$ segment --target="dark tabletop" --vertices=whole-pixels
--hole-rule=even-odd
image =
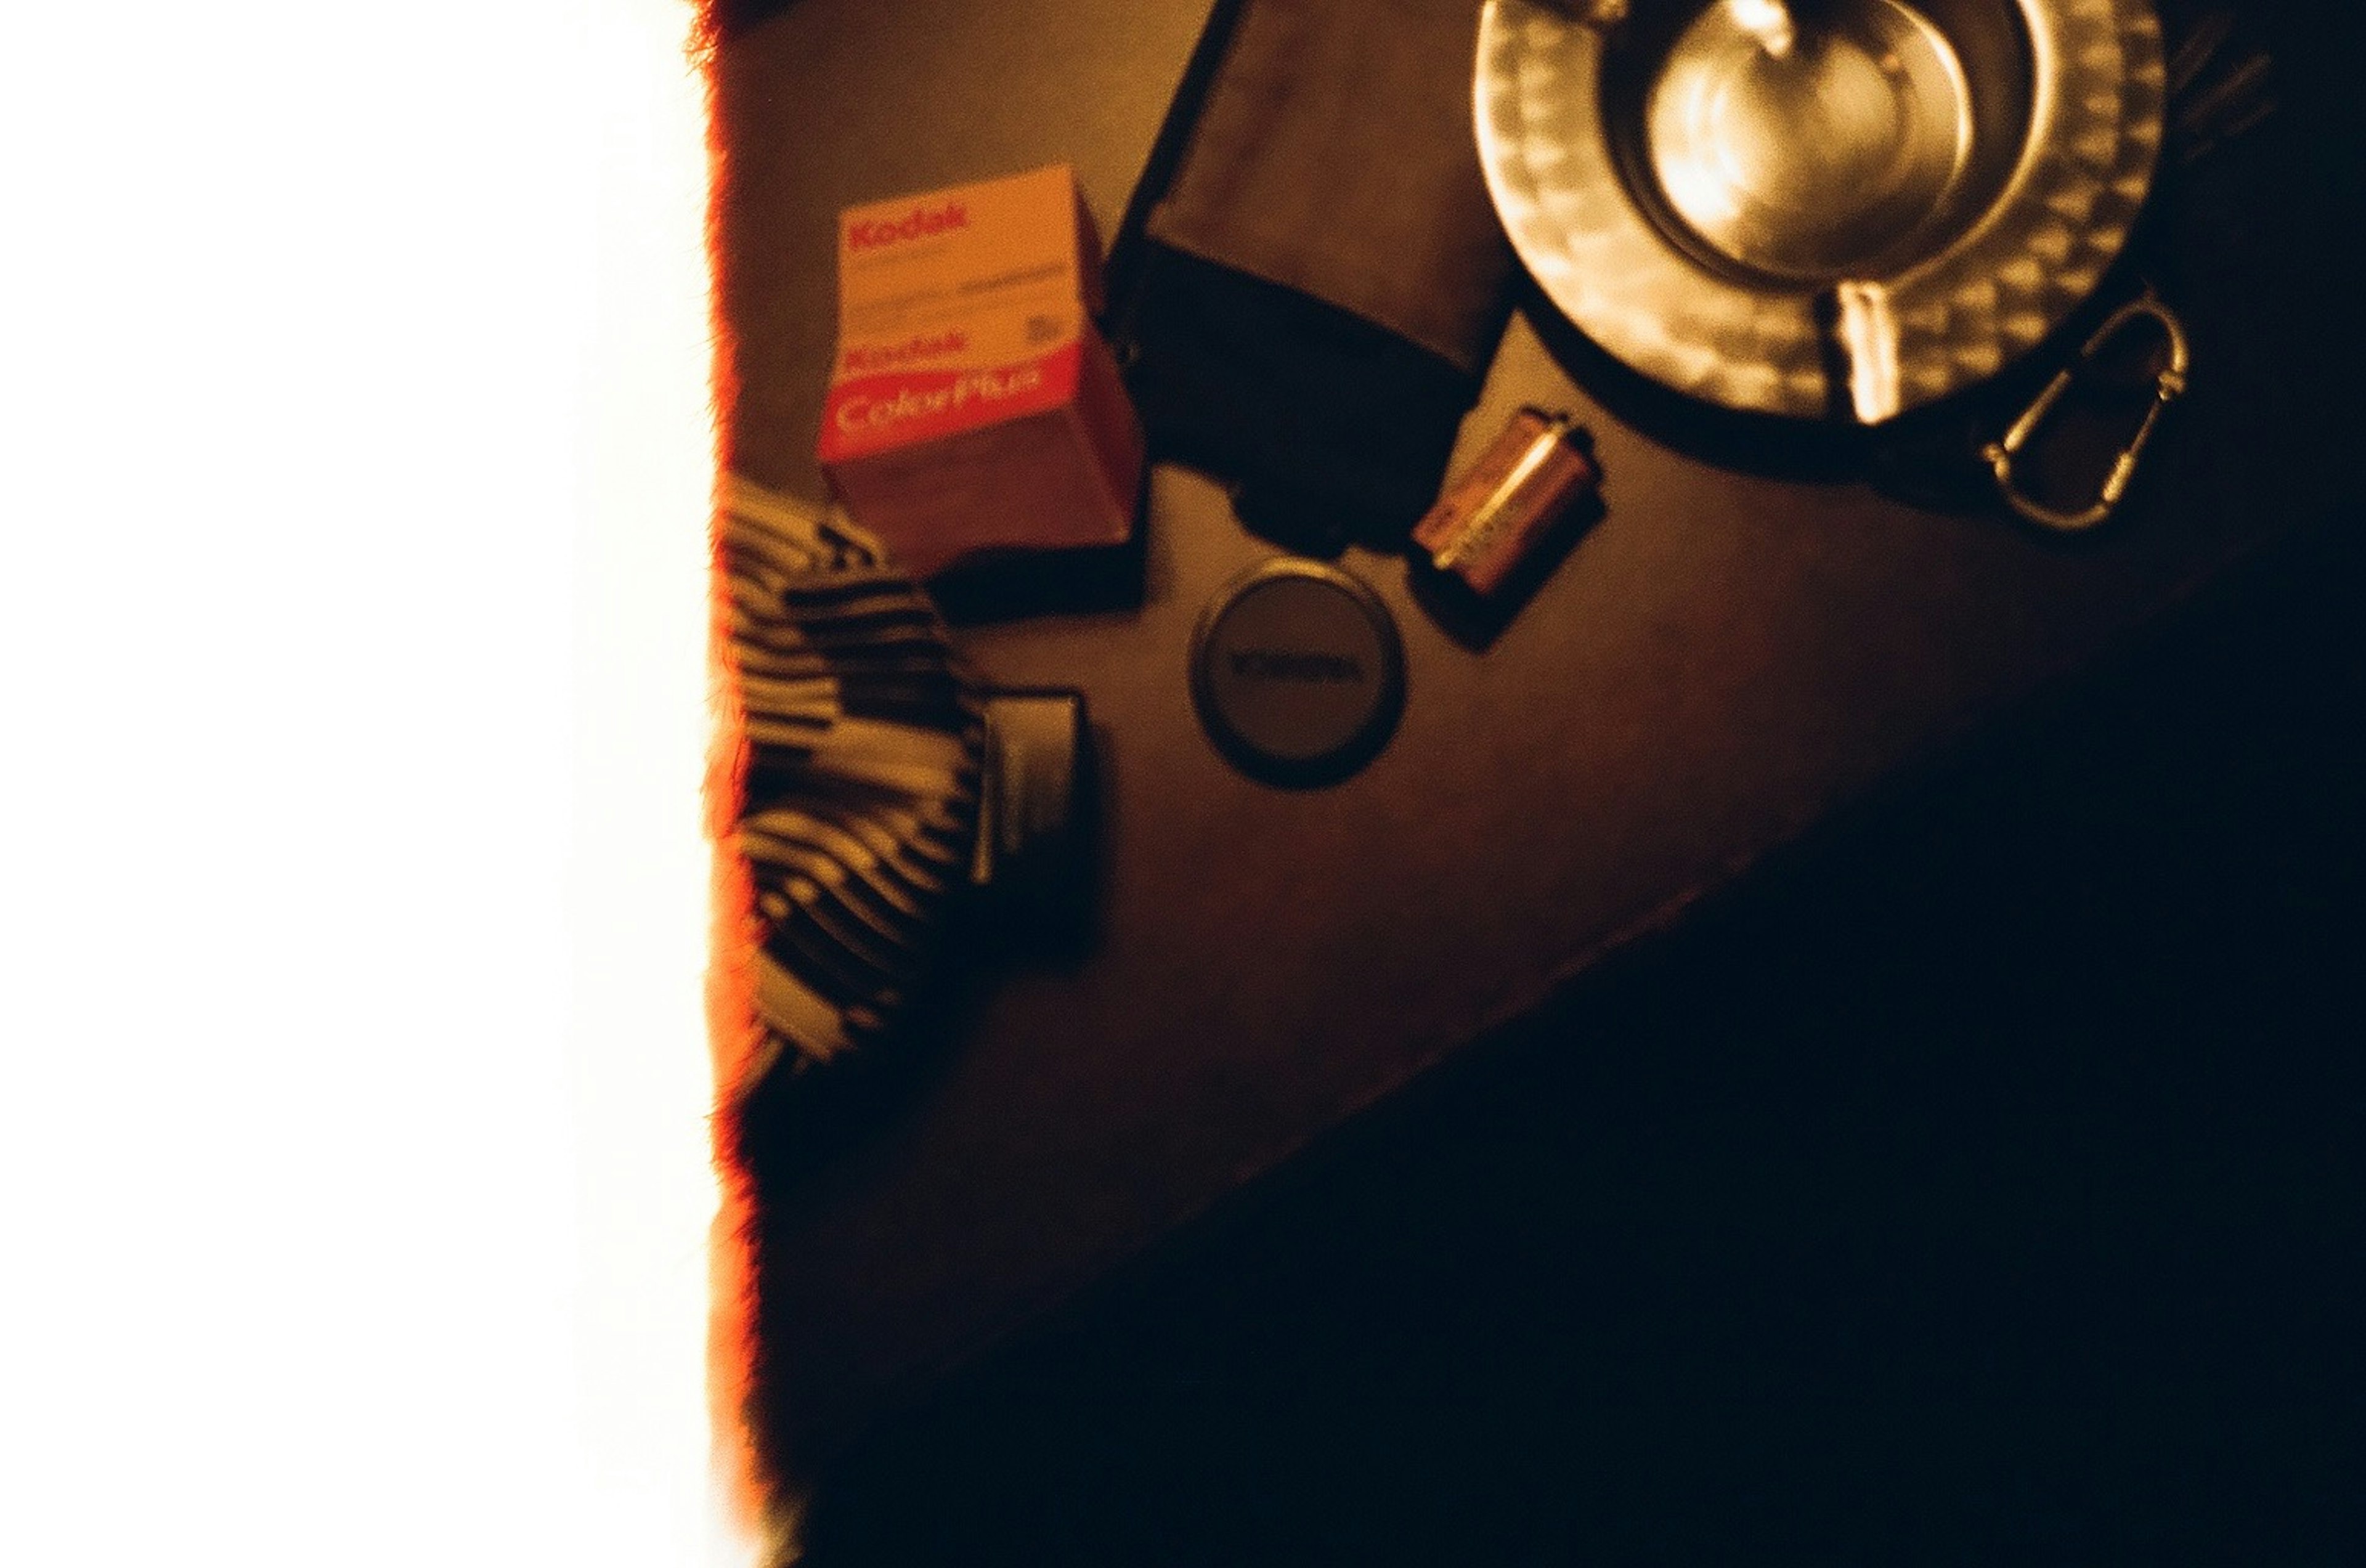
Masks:
[[[2291,114],[2196,179],[2195,220],[2169,216],[2161,276],[2194,337],[2194,375],[2125,514],[2104,536],[2067,546],[1986,515],[1924,512],[1853,479],[1753,472],[1644,433],[1572,382],[1527,316],[1516,319],[1460,444],[1459,465],[1525,400],[1571,407],[1596,434],[1607,513],[1483,653],[1450,638],[1409,595],[1403,560],[1352,551],[1346,560],[1393,609],[1406,643],[1410,696],[1399,733],[1370,768],[1335,788],[1285,793],[1244,779],[1217,758],[1193,720],[1184,663],[1193,620],[1222,582],[1273,551],[1241,527],[1218,485],[1177,468],[1154,474],[1140,607],[1030,617],[964,631],[979,666],[997,682],[1081,687],[1099,734],[1106,807],[1097,934],[1078,961],[1014,964],[993,978],[922,1077],[847,1145],[766,1193],[765,1357],[782,1407],[814,1443],[856,1429],[943,1368],[1051,1304],[1654,928],[1891,777],[1977,739],[1984,726],[2170,612],[2233,564],[2322,513],[2339,479],[2328,365],[2338,345],[2303,306],[2326,293],[2315,208],[2236,160],[2290,155],[2306,125]],[[797,0],[727,38],[717,54],[723,309],[732,333],[731,460],[757,481],[819,498],[813,439],[834,334],[834,215],[851,203],[1066,160],[1106,232],[1115,231],[1208,11],[1203,0],[1120,6],[1043,0]]]

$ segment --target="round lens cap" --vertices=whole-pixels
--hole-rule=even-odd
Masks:
[[[1192,694],[1203,726],[1222,755],[1253,778],[1289,787],[1337,783],[1360,769],[1385,747],[1403,707],[1404,685],[1403,659],[1398,634],[1385,605],[1361,582],[1336,569],[1311,560],[1282,558],[1267,562],[1227,585],[1203,614],[1195,635],[1192,657]]]

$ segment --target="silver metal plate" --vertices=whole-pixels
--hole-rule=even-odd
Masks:
[[[2163,69],[2158,18],[2142,0],[1487,0],[1479,37],[1474,107],[1481,159],[1495,206],[1518,253],[1549,299],[1593,341],[1642,374],[1714,404],[1785,416],[1876,423],[1989,378],[2040,342],[2090,295],[2123,248],[2148,192],[2162,137]]]

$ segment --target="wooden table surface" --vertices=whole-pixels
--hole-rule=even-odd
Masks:
[[[1607,512],[1490,649],[1474,652],[1446,635],[1409,595],[1403,560],[1352,551],[1345,563],[1387,600],[1406,639],[1410,700],[1394,742],[1366,772],[1334,788],[1289,794],[1246,781],[1217,758],[1193,719],[1184,668],[1191,623],[1221,583],[1272,549],[1243,530],[1218,485],[1177,468],[1154,474],[1140,607],[1020,619],[963,634],[995,680],[1081,687],[1098,733],[1106,805],[1098,936],[1080,963],[1017,964],[997,978],[919,1083],[833,1156],[766,1192],[765,1354],[777,1411],[800,1443],[827,1448],[984,1346],[1397,1089],[1890,777],[1931,760],[2178,605],[2231,564],[2321,512],[2338,479],[2323,386],[2330,349],[2292,302],[2314,278],[2308,210],[2273,180],[2220,178],[2210,201],[2253,203],[2234,220],[2169,227],[2170,288],[2194,337],[2194,373],[2124,517],[2102,537],[2066,546],[1989,516],[1928,513],[1845,479],[1807,483],[1718,465],[1635,427],[1572,382],[1526,318],[1516,319],[1461,442],[1462,460],[1523,400],[1572,407],[1597,434]],[[1205,0],[793,0],[718,51],[722,288],[738,385],[727,423],[734,464],[761,483],[819,498],[813,445],[834,332],[834,215],[851,203],[1067,160],[1106,233],[1114,231],[1208,11]]]

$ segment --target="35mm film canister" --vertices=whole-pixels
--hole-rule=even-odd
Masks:
[[[1594,494],[1601,475],[1590,450],[1590,436],[1567,415],[1524,406],[1471,468],[1452,482],[1417,525],[1412,536],[1436,570],[1459,578],[1474,592],[1484,597],[1496,592],[1559,518],[1579,501]]]

